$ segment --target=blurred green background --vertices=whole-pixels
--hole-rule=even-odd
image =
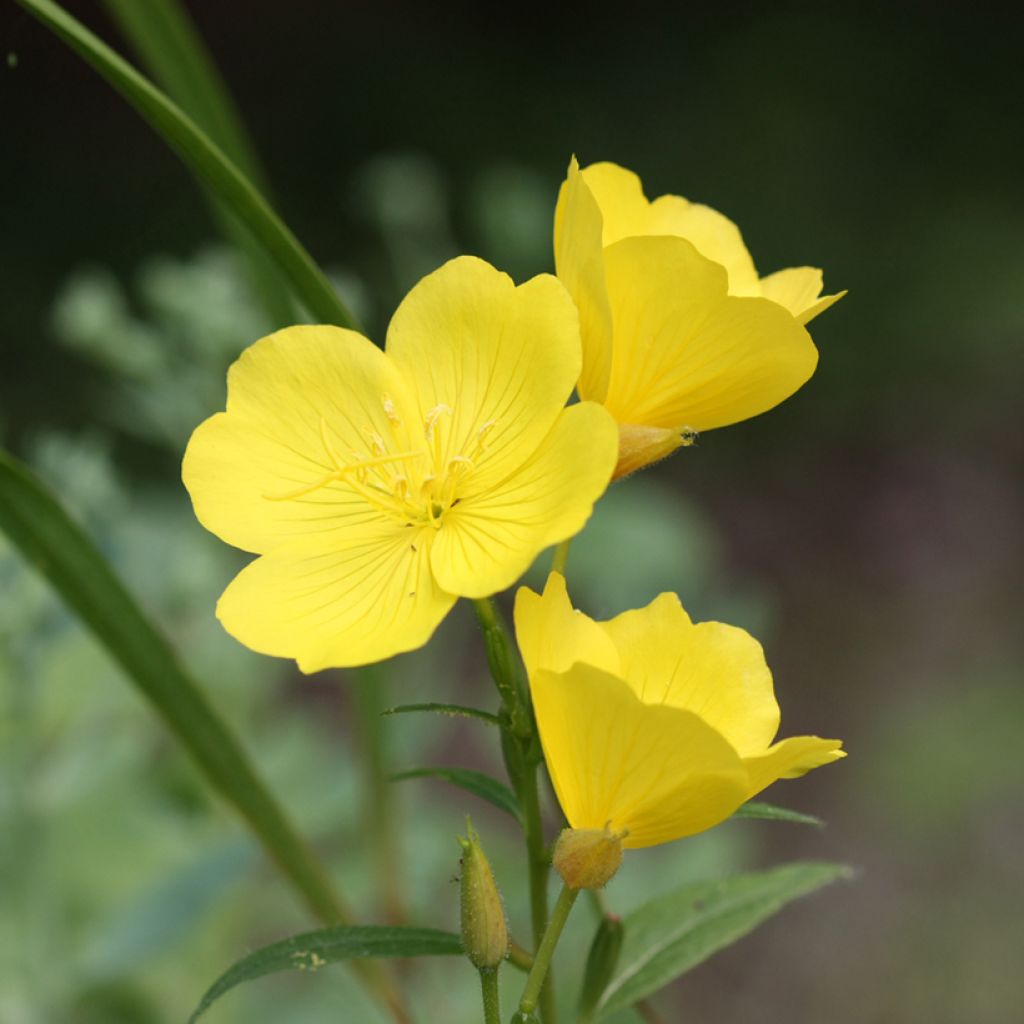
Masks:
[[[701,437],[697,446],[613,490],[573,552],[570,572],[579,604],[602,616],[674,588],[695,617],[733,620],[764,639],[783,712],[783,732],[843,736],[851,757],[767,798],[827,818],[825,832],[766,822],[730,823],[698,839],[631,855],[607,896],[622,911],[676,882],[800,857],[843,859],[862,871],[858,880],[799,903],[653,1000],[669,1021],[1007,1023],[1024,1003],[1018,960],[1024,944],[1022,685],[1024,245],[1021,19],[982,5],[719,5],[711,9],[629,6],[606,18],[585,7],[254,2],[188,3],[256,139],[283,216],[333,276],[377,340],[401,294],[422,274],[460,251],[485,256],[520,279],[550,269],[550,211],[570,154],[635,168],[651,196],[671,191],[711,204],[738,221],[762,273],[800,263],[825,267],[827,288],[851,294],[813,325],[822,363],[811,384],[770,415]],[[120,98],[26,15],[8,3],[0,10],[2,127],[0,439],[52,483],[185,656],[368,917],[382,914],[363,822],[360,735],[352,726],[352,681],[335,672],[301,680],[287,665],[242,651],[213,621],[214,599],[243,560],[196,525],[177,472],[189,430],[223,403],[223,370],[265,327],[260,308],[186,172]],[[215,803],[141,701],[35,575],[0,540],[0,1023],[149,1024],[183,1020],[206,985],[239,954],[310,923],[227,810]],[[516,933],[526,935],[522,866],[513,826],[489,807],[437,783],[412,781],[395,789],[409,867],[399,886],[417,924],[456,925],[457,832],[470,809],[496,864]],[[378,1020],[339,969],[239,989],[209,1014],[210,1022]],[[385,682],[392,702],[455,698],[491,702],[468,611],[459,607],[426,651],[397,660]],[[385,732],[395,768],[441,762],[498,769],[495,738],[479,723],[388,718]],[[478,999],[471,969],[456,963],[409,969],[428,1019],[474,1019]],[[122,51],[128,49],[96,3],[68,5]]]

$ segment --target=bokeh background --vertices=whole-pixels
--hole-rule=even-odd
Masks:
[[[825,831],[769,822],[732,822],[698,839],[631,856],[607,897],[621,911],[678,882],[802,858],[846,860],[861,874],[791,908],[654,999],[665,1021],[1008,1023],[1021,1015],[1024,936],[1022,686],[1024,246],[1021,20],[983,4],[628,6],[607,17],[578,6],[192,2],[188,5],[239,105],[269,174],[279,209],[380,339],[394,304],[417,278],[457,252],[479,253],[520,278],[551,269],[550,212],[569,157],[615,160],[641,173],[650,196],[673,190],[719,208],[739,223],[761,271],[812,263],[850,295],[813,325],[821,367],[803,391],[767,416],[701,437],[698,445],[613,490],[573,552],[571,574],[579,604],[605,615],[674,588],[696,618],[736,621],[764,639],[786,730],[845,737],[850,758],[768,798],[828,819]],[[373,871],[354,704],[384,693],[337,672],[301,680],[288,665],[248,654],[218,630],[213,601],[243,560],[197,527],[177,472],[190,429],[222,404],[224,368],[267,325],[188,174],[120,98],[25,14],[9,3],[0,10],[3,202],[0,206],[0,438],[52,484],[180,649],[368,918],[387,902]],[[0,1020],[5,1024],[156,1024],[183,1020],[208,982],[241,953],[310,923],[229,812],[215,801],[130,686],[39,580],[0,539]],[[526,934],[516,830],[490,807],[438,782],[413,781],[393,789],[408,867],[395,884],[412,921],[456,925],[456,834],[471,809],[502,880],[515,932]],[[396,661],[378,682],[392,703],[455,698],[491,702],[468,611],[460,607],[425,651]],[[268,980],[232,994],[208,1016],[214,1022],[378,1020],[338,968],[317,975]],[[480,723],[388,718],[384,737],[394,768],[443,763],[498,769],[495,740]],[[425,1019],[474,1019],[478,998],[471,970],[462,963],[411,971]],[[98,3],[68,5],[122,51],[128,49]]]

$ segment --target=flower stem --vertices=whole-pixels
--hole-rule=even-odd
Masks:
[[[527,845],[531,916],[535,950],[539,948],[548,927],[548,912],[547,885],[549,873],[549,860],[544,843],[539,801],[537,764],[532,764],[529,768],[523,781],[520,803],[523,812],[525,839]],[[555,1024],[555,1004],[553,978],[548,977],[540,992],[541,1015],[546,1024]]]
[[[500,1004],[498,982],[498,970],[494,968],[479,970],[484,1014],[484,1024],[500,1024]]]
[[[580,891],[563,886],[553,910],[542,940],[538,949],[519,1003],[519,1013],[526,1015],[531,1014],[535,1008],[556,947],[572,908]]]
[[[473,602],[483,631],[489,667],[503,703],[502,746],[506,767],[521,809],[526,843],[534,949],[539,945],[547,925],[547,886],[549,863],[544,841],[539,798],[537,773],[540,760],[539,748],[521,664],[492,599],[478,599]],[[555,1024],[555,1004],[552,985],[548,983],[541,994],[541,1013],[546,1024]]]
[[[512,734],[521,739],[530,739],[533,734],[533,727],[519,662],[493,599],[484,598],[473,600],[477,617],[483,631],[487,658],[490,671],[499,692]]]
[[[566,572],[567,563],[571,544],[571,537],[557,545],[554,551],[551,567],[551,572],[557,572],[564,576]]]

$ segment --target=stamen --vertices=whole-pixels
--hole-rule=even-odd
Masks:
[[[401,425],[401,421],[397,414],[393,400],[389,394],[385,393],[381,396],[382,405],[386,416],[393,427],[397,427]]]
[[[348,465],[342,465],[313,484],[282,495],[262,495],[269,500],[278,501],[302,496],[318,489],[335,480],[341,480],[353,474],[360,483],[365,483],[366,470],[381,465],[396,463],[417,455],[417,452],[404,452],[362,460]],[[332,450],[332,459],[334,454]]]

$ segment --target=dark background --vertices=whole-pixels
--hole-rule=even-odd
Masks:
[[[981,4],[755,4],[623,6],[607,17],[585,7],[262,2],[188,4],[237,101],[271,177],[279,211],[319,261],[359,275],[372,298],[365,321],[378,340],[394,304],[418,276],[458,250],[479,253],[521,278],[551,269],[549,224],[529,197],[551,206],[571,153],[585,163],[608,158],[640,172],[649,196],[675,191],[717,207],[738,222],[762,273],[801,263],[825,267],[826,288],[851,294],[812,325],[821,367],[807,387],[771,414],[706,436],[646,476],[713,522],[722,579],[752,581],[766,606],[766,640],[787,732],[844,736],[851,757],[794,787],[792,803],[830,820],[824,834],[766,825],[757,834],[754,865],[796,856],[845,859],[863,871],[858,881],[806,902],[690,975],[677,989],[684,1020],[1008,1022],[1021,1010],[1019,951],[1023,948],[1021,730],[1024,707],[1022,600],[1024,313],[1024,102],[1020,66],[1022,20]],[[40,434],[94,432],[107,381],[94,360],[56,341],[50,306],[70,275],[85,264],[108,268],[130,288],[134,269],[158,252],[184,260],[216,235],[197,188],[148,127],[86,66],[11,3],[0,8],[2,128],[0,232],[0,432],[14,452],[27,456]],[[124,431],[107,430],[110,458],[128,482],[176,489],[177,454]],[[68,7],[122,51],[128,50],[95,4]],[[482,208],[505,180],[526,205],[492,215]],[[438,208],[402,213],[404,172]],[[384,200],[373,189],[388,173],[399,178]]]

